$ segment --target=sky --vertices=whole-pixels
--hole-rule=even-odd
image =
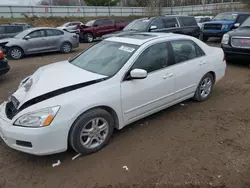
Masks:
[[[0,0],[0,5],[32,5],[36,4],[39,0]]]

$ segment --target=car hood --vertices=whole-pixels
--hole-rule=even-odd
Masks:
[[[240,28],[233,30],[228,33],[229,34],[231,35],[229,36],[239,36],[246,37],[250,37],[250,28]]]
[[[20,102],[19,107],[23,105],[26,102],[30,100],[46,94],[54,92],[67,87],[74,86],[96,80],[99,80],[108,77],[101,75],[97,74],[84,70],[72,64],[67,61],[56,63],[39,68],[34,74],[30,76],[29,80],[24,84],[20,86],[16,92],[12,95]],[[68,90],[64,93],[71,91],[72,90]],[[63,92],[60,93],[63,94]]]
[[[4,38],[6,39],[1,39],[0,42],[0,44],[5,43],[13,42],[19,40],[15,38]]]
[[[205,24],[219,24],[230,25],[234,23],[234,21],[228,21],[222,20],[220,21],[211,21],[203,23]]]
[[[139,31],[127,31],[121,30],[123,31],[119,31],[109,34],[105,35],[101,38],[105,39],[111,37],[120,37],[124,35],[130,34],[131,33],[135,33]]]

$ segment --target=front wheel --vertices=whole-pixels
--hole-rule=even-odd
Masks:
[[[89,43],[93,42],[94,38],[92,34],[90,33],[86,33],[84,36],[84,41],[88,42]]]
[[[201,80],[196,90],[195,94],[194,99],[200,102],[203,101],[207,100],[211,95],[212,94],[212,90],[214,82],[214,79],[211,73],[207,73]]]
[[[209,37],[203,34],[202,33],[200,38],[203,42],[207,42],[209,39]]]
[[[108,142],[113,133],[114,127],[114,120],[110,113],[102,109],[94,109],[85,113],[79,117],[73,125],[70,132],[69,137],[69,143],[73,149],[77,152],[81,154],[90,154],[98,151],[104,147]]]

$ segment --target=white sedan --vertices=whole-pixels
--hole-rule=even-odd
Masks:
[[[226,64],[222,49],[209,46],[195,38],[183,35],[156,33],[142,33],[138,34],[131,34],[120,37],[109,38],[99,43],[68,61],[64,61],[39,68],[34,74],[22,81],[18,89],[9,99],[0,106],[0,134],[5,143],[10,147],[20,151],[36,155],[46,155],[66,151],[69,145],[78,153],[89,154],[97,151],[105,146],[111,137],[114,129],[121,129],[129,124],[187,99],[192,98],[198,101],[204,101],[210,97],[215,83],[225,75]]]

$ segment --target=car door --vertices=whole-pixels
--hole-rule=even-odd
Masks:
[[[100,37],[104,35],[106,27],[105,29],[105,26],[103,20],[96,20],[94,24],[94,31],[96,35],[96,37]]]
[[[109,19],[105,19],[104,22],[105,30],[104,34],[108,34],[116,31],[115,22],[114,20]]]
[[[61,38],[63,38],[64,32],[56,29],[46,29],[46,38],[48,46],[48,50],[58,50],[58,46],[59,47],[61,42]]]
[[[161,30],[161,32],[171,32],[176,33],[176,31],[180,30],[179,28],[180,26],[178,20],[174,17],[167,17],[163,19],[164,23],[164,29]]]
[[[36,30],[31,32],[27,35],[25,35],[30,37],[31,38],[24,41],[23,40],[23,45],[26,50],[25,51],[30,54],[30,53],[34,53],[46,51],[50,48],[48,45],[48,43],[46,37],[46,31],[43,29],[39,30]]]
[[[174,100],[174,81],[175,77],[173,71],[171,67],[168,68],[172,61],[171,55],[166,42],[162,42],[152,45],[145,49],[134,63],[127,73],[124,80],[121,84],[121,89],[122,107],[124,119],[125,123],[130,123],[139,119],[155,112],[162,108],[167,104]],[[134,69],[143,69],[148,72],[148,76],[144,79],[137,79],[131,80],[125,78],[129,78],[130,71]]]
[[[173,52],[175,61],[175,65],[173,66],[175,74],[175,97],[177,100],[183,98],[184,98],[195,93],[197,87],[201,79],[205,74],[207,70],[203,68],[206,66],[206,59],[205,54],[199,46],[194,42],[190,40],[174,40],[170,42]]]

